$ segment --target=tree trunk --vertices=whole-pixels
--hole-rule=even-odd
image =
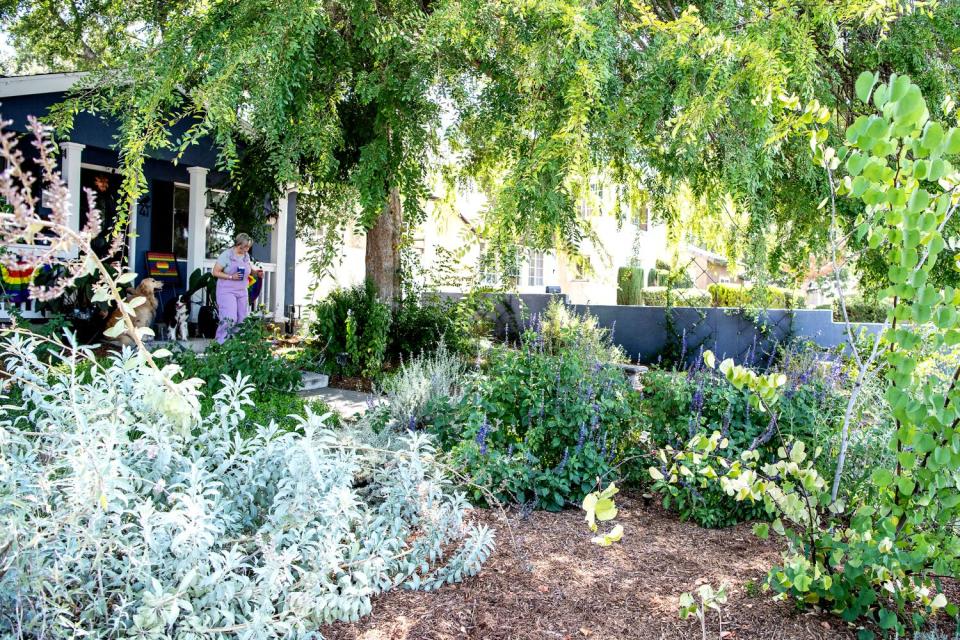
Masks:
[[[366,234],[365,268],[366,276],[376,285],[380,299],[394,306],[400,294],[400,247],[402,223],[402,206],[398,189],[392,188],[389,193],[387,205],[375,224]]]

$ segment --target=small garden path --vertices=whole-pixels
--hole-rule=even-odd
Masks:
[[[302,393],[303,397],[323,401],[344,418],[350,418],[358,414],[364,413],[368,408],[368,401],[374,397],[369,393],[329,387]]]
[[[325,637],[332,640],[419,640],[434,639],[535,640],[546,639],[575,640],[696,640],[702,637],[698,621],[678,619],[678,598],[681,592],[691,592],[706,581],[716,587],[725,580],[730,583],[728,603],[723,606],[722,636],[715,612],[708,614],[708,638],[730,640],[853,640],[857,632],[834,616],[799,611],[789,603],[774,601],[770,593],[757,593],[755,587],[780,556],[778,542],[755,539],[748,524],[722,530],[707,530],[681,521],[655,504],[646,506],[640,498],[618,497],[619,521],[626,531],[622,542],[605,549],[593,544],[579,509],[558,513],[536,512],[523,519],[511,512],[510,520],[519,550],[512,549],[507,531],[494,511],[478,510],[476,515],[497,529],[497,550],[479,576],[432,593],[395,591],[375,600],[372,614],[355,624],[336,624],[321,629]]]

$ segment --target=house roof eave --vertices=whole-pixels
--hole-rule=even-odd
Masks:
[[[20,76],[10,76],[0,77],[0,99],[10,97],[67,92],[80,80],[89,74],[85,72],[67,72],[65,73],[55,73]]]

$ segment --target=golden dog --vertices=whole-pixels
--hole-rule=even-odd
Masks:
[[[143,297],[147,301],[135,308],[131,319],[135,328],[150,327],[153,323],[158,304],[158,300],[155,292],[163,288],[163,284],[152,278],[146,278],[135,288],[130,290],[126,299],[127,303],[137,297]],[[107,327],[113,327],[122,317],[122,309],[116,308],[107,320]],[[115,339],[123,345],[133,345],[134,341],[129,332],[125,331]]]

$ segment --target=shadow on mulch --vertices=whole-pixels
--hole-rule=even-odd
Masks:
[[[335,374],[330,376],[329,382],[329,386],[334,388],[365,393],[370,393],[374,390],[372,381],[366,378],[359,377],[345,376]]]
[[[678,596],[706,582],[716,587],[726,580],[730,584],[721,627],[714,611],[708,615],[708,637],[729,640],[844,640],[856,638],[856,630],[834,616],[797,610],[791,603],[774,601],[769,593],[747,595],[748,585],[761,583],[768,568],[781,559],[777,542],[755,539],[748,524],[722,530],[706,530],[680,520],[656,506],[645,506],[639,499],[620,497],[618,522],[626,529],[622,542],[605,549],[592,543],[581,512],[573,509],[562,513],[536,512],[525,520],[509,515],[519,552],[514,552],[506,528],[493,511],[478,511],[478,517],[496,527],[498,548],[479,576],[432,593],[393,591],[375,600],[372,615],[354,624],[335,624],[321,630],[326,638],[340,640],[407,640],[459,638],[501,640],[527,639],[596,640],[630,639],[693,640],[701,637],[699,622],[678,619]]]

